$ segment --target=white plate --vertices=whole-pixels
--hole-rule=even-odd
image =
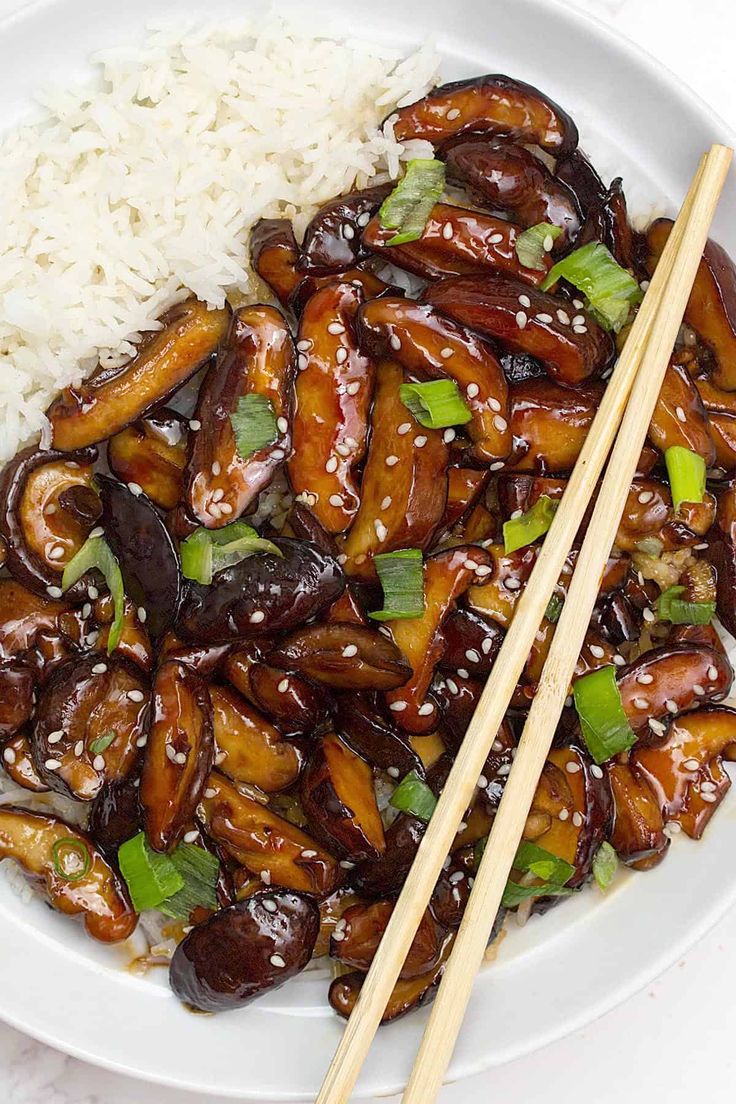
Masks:
[[[37,901],[23,909],[2,878],[1,883],[0,1018],[68,1053],[130,1074],[206,1093],[266,1101],[309,1099],[316,1090],[343,1028],[326,1005],[326,980],[319,972],[307,973],[250,1008],[213,1018],[188,1015],[170,994],[163,977],[157,985],[122,971],[118,954],[97,946]],[[606,172],[622,175],[633,209],[644,216],[666,210],[684,193],[700,152],[714,140],[733,140],[725,126],[673,75],[599,24],[547,0],[443,0],[374,0],[370,3],[343,2],[324,5],[348,33],[407,45],[429,36],[442,49],[445,79],[499,70],[537,84],[570,111],[580,126],[582,144]],[[478,980],[449,1076],[455,1079],[522,1055],[591,1021],[650,981],[710,927],[736,896],[732,859],[736,843],[736,801],[732,798],[722,807],[700,845],[677,839],[664,865],[645,875],[628,875],[606,898],[589,891],[505,937],[497,961]],[[97,0],[48,0],[28,6],[0,25],[0,127],[26,111],[30,94],[42,85],[84,79],[86,56],[100,47],[137,41],[151,16],[226,18],[243,12],[244,0],[128,0],[123,4],[102,4]],[[413,1015],[381,1031],[362,1074],[359,1095],[383,1095],[403,1086],[427,1013]],[[736,190],[731,182],[721,206],[714,235],[736,254]]]

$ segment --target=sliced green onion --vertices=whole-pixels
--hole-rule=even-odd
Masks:
[[[697,453],[682,446],[672,446],[665,451],[665,460],[675,512],[683,502],[698,503],[704,500],[706,484],[706,466],[704,458]]]
[[[464,424],[472,418],[471,411],[461,396],[457,383],[453,380],[443,379],[422,383],[401,384],[400,389],[400,399],[422,426],[429,428],[442,428]]]
[[[636,739],[624,710],[613,666],[605,666],[578,679],[573,686],[574,703],[580,720],[582,734],[589,752],[597,764],[601,764],[620,752],[632,747]]]
[[[545,612],[545,616],[548,621],[554,624],[559,620],[564,606],[564,599],[558,595],[552,595]]]
[[[657,609],[659,618],[664,621],[669,621],[674,624],[690,624],[697,625],[710,624],[716,612],[716,604],[712,602],[693,602],[685,600],[680,597],[687,589],[682,586],[672,586],[662,593],[657,600]]]
[[[236,448],[241,459],[245,459],[254,453],[276,441],[278,437],[278,429],[276,416],[271,400],[262,395],[251,393],[239,398],[235,411],[229,416],[235,437]]]
[[[616,852],[609,842],[603,842],[594,856],[592,867],[593,875],[598,886],[603,890],[607,889],[615,876],[619,863],[618,857]]]
[[[541,884],[531,885],[524,885],[508,879],[501,903],[507,908],[513,908],[522,901],[532,897],[567,896],[573,891],[564,887],[575,872],[574,866],[550,852],[529,841],[523,841],[519,846],[513,864],[515,870],[524,873],[531,874],[540,880]]]
[[[516,243],[517,258],[522,266],[535,270],[545,270],[544,258],[551,250],[555,241],[562,232],[561,228],[548,223],[540,223],[522,232],[518,237]]]
[[[180,551],[182,573],[185,577],[209,586],[214,574],[226,567],[231,566],[258,552],[267,552],[282,557],[284,553],[272,542],[259,536],[255,529],[239,520],[216,530],[198,528],[181,544]]]
[[[473,861],[475,870],[477,871],[480,865],[488,840],[488,836],[486,835],[477,840],[473,849]]]
[[[506,885],[502,899],[502,905],[506,908],[514,908],[523,901],[531,898],[569,896],[574,891],[563,886],[558,886],[552,883],[546,883],[534,885],[522,885],[509,879]]]
[[[119,643],[123,627],[125,597],[123,579],[118,561],[103,537],[89,537],[64,569],[62,580],[62,591],[66,591],[88,571],[97,568],[103,575],[113,600],[114,610],[114,618],[110,626],[107,648],[108,655],[112,653]]]
[[[91,858],[89,850],[85,843],[71,837],[65,837],[56,841],[52,847],[52,856],[55,873],[63,880],[73,882],[80,880],[87,874],[91,866]]]
[[[367,614],[371,619],[381,621],[416,618],[422,616],[424,609],[424,577],[422,552],[418,549],[404,549],[393,552],[375,555],[374,562],[383,589],[384,601],[384,609]]]
[[[433,208],[443,195],[445,184],[445,163],[435,159],[414,159],[409,162],[404,176],[380,207],[378,218],[382,227],[399,231],[385,244],[393,246],[417,240],[421,237]]]
[[[168,898],[179,892],[184,887],[184,879],[174,864],[170,856],[156,852],[148,844],[144,832],[140,832],[134,837],[122,844],[118,851],[118,862],[121,873],[127,885],[133,905],[137,912],[157,907]]]
[[[601,242],[591,242],[569,254],[554,265],[542,283],[541,288],[545,292],[562,277],[585,294],[596,318],[605,328],[618,332],[628,320],[631,307],[641,300],[642,293],[638,283],[625,269],[620,266],[607,248]]]
[[[503,527],[504,549],[507,554],[532,543],[549,530],[558,506],[559,502],[546,495],[542,495],[529,510],[523,514],[504,523]]]
[[[161,912],[178,919],[188,919],[195,908],[202,907],[215,910],[217,906],[216,886],[219,873],[219,863],[216,857],[201,847],[192,844],[182,843],[168,856],[183,880],[182,888],[164,901],[159,907]]]
[[[400,811],[416,817],[426,822],[430,820],[437,804],[437,800],[429,786],[419,776],[413,769],[401,781],[394,791],[390,799],[390,804]]]
[[[94,755],[102,754],[115,740],[116,734],[113,730],[109,730],[91,742],[89,746],[90,752]]]

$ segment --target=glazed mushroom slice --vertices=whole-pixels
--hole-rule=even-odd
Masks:
[[[713,526],[708,535],[708,547],[705,554],[717,571],[717,614],[723,625],[732,635],[736,634],[736,482],[730,482],[718,494],[716,515]]]
[[[182,838],[190,823],[207,784],[207,780],[214,761],[213,711],[206,683],[193,670],[170,660],[159,668],[154,682],[151,720],[140,789],[140,798],[147,838],[154,849],[161,852],[173,849]]]
[[[47,415],[51,423],[53,447],[65,451],[79,449],[110,437],[165,400],[201,368],[215,352],[226,331],[230,317],[230,309],[209,310],[205,304],[192,297],[172,307],[160,320],[161,328],[143,339],[136,354],[127,364],[117,368],[100,367],[78,387],[65,389],[49,408]]]
[[[274,543],[282,554],[268,553],[255,555],[216,573],[210,586],[190,582],[186,587],[175,630],[184,640],[209,645],[233,643],[238,640],[274,634],[303,624],[332,604],[343,592],[347,581],[336,559],[319,551],[311,542],[276,537]]]
[[[288,308],[290,297],[302,281],[302,273],[298,271],[299,248],[295,238],[292,223],[287,219],[260,219],[252,229],[250,241],[250,254],[253,267],[262,280],[266,283],[284,308]]]
[[[480,204],[496,211],[505,211],[524,228],[543,223],[562,229],[553,247],[556,252],[568,247],[574,242],[581,228],[581,215],[574,195],[564,182],[552,175],[543,162],[522,146],[507,142],[475,138],[450,144],[443,156],[446,163],[448,180],[452,183],[467,187]]]
[[[55,450],[42,450],[30,447],[17,454],[4,470],[0,479],[0,535],[4,542],[7,568],[18,581],[41,595],[60,590],[63,569],[80,548],[100,513],[99,500],[92,487],[93,465],[97,455],[96,449],[85,449],[68,454]],[[83,588],[79,585],[69,593],[72,599],[79,596]]]
[[[663,452],[671,446],[681,446],[697,453],[704,458],[707,467],[713,467],[716,456],[709,419],[696,385],[675,353],[668,366],[649,429],[649,437],[653,444]]]
[[[286,736],[311,733],[320,726],[327,714],[329,701],[325,692],[292,671],[285,675],[284,671],[260,661],[264,651],[253,642],[235,650],[224,664],[223,673],[233,686],[259,710],[274,721]]]
[[[625,762],[611,762],[604,766],[611,789],[613,800],[613,824],[608,838],[620,859],[629,866],[641,871],[653,868],[664,858],[670,843],[670,838],[664,831],[664,821],[659,804],[650,786]]]
[[[699,839],[730,786],[731,782],[723,767],[723,760],[734,761],[736,757],[736,710],[710,707],[675,719],[670,726],[666,740],[655,747],[637,748],[631,756],[633,772],[651,787],[668,822],[676,822],[690,838]]]
[[[436,665],[441,659],[444,648],[442,630],[445,619],[454,609],[458,600],[491,564],[491,558],[484,550],[476,546],[461,546],[436,553],[427,559],[424,568],[424,612],[420,617],[403,620],[390,620],[385,623],[394,641],[412,665],[412,676],[401,688],[386,693],[386,701],[397,725],[405,731],[420,734],[437,727],[437,704],[428,696]]]
[[[371,767],[334,733],[329,733],[315,742],[301,780],[301,802],[310,827],[317,837],[328,842],[331,851],[353,861],[379,858],[386,849],[383,826],[377,804]]]
[[[578,147],[557,160],[555,174],[573,193],[580,210],[586,219],[593,209],[601,203],[606,193],[606,188],[597,172],[583,151]]]
[[[218,528],[241,516],[251,505],[262,490],[269,485],[291,448],[291,386],[295,363],[295,352],[290,332],[282,314],[272,306],[242,306],[233,316],[229,331],[201,387],[194,418],[200,427],[195,432],[187,473],[186,503],[193,516],[206,528]],[[236,430],[231,419],[238,416],[239,405],[249,400],[267,402],[275,423],[273,439],[247,454],[241,454]]]
[[[337,539],[323,528],[316,516],[303,502],[295,501],[290,509],[288,517],[288,526],[296,537],[312,541],[323,551],[338,558],[341,554]],[[357,625],[367,625],[367,620],[360,597],[354,584],[349,581],[342,594],[326,613],[325,618],[328,622],[344,622]]]
[[[154,654],[152,642],[144,624],[139,618],[137,610],[129,600],[125,598],[120,634],[115,649],[116,654],[133,662],[144,671],[150,672],[154,665]],[[95,604],[95,614],[99,617],[99,611],[104,602],[110,609],[105,609],[105,620],[100,619],[98,628],[87,634],[84,640],[85,646],[99,652],[103,659],[107,654],[110,630],[113,618],[112,601],[109,595],[105,595],[104,599],[98,599]]]
[[[34,676],[32,668],[19,663],[10,662],[0,665],[0,739],[15,735],[30,719],[34,708]]]
[[[438,963],[428,973],[407,979],[399,979],[395,984],[380,1023],[389,1023],[416,1008],[424,1006],[433,1000],[452,944],[452,936],[447,934]],[[349,1018],[357,1000],[366,975],[358,970],[337,977],[330,985],[328,999],[334,1011],[345,1019]]]
[[[490,477],[490,473],[470,467],[458,466],[453,465],[448,468],[448,492],[446,506],[441,525],[443,531],[450,529],[463,519],[478,503],[486,490]]]
[[[49,788],[40,777],[34,763],[29,737],[24,731],[17,734],[5,740],[2,745],[2,751],[0,755],[0,762],[5,772],[16,785],[35,793],[48,792]]]
[[[209,836],[222,846],[231,857],[261,879],[265,885],[281,886],[321,897],[329,894],[337,887],[340,871],[336,859],[309,835],[259,802],[241,793],[236,786],[217,771],[213,771],[208,780],[199,811],[201,820]]]
[[[594,418],[604,389],[596,383],[573,389],[561,386],[548,379],[530,379],[521,383],[512,384],[510,389],[511,409],[511,430],[514,443],[513,451],[507,462],[507,468],[519,472],[555,473],[562,474],[572,471]]]
[[[537,545],[529,545],[507,554],[503,546],[494,544],[486,547],[485,551],[493,570],[486,576],[477,579],[467,592],[466,601],[469,607],[500,625],[505,629],[510,625],[519,598],[535,564],[539,549]]]
[[[360,290],[365,301],[389,295],[394,296],[403,294],[402,288],[396,285],[387,283],[366,266],[361,268],[350,268],[342,272],[338,276],[332,275],[323,276],[305,275],[289,299],[289,308],[297,318],[301,316],[309,300],[324,287],[337,281],[351,284]]]
[[[349,874],[351,884],[361,895],[370,898],[382,898],[398,894],[402,888],[413,862],[426,828],[426,823],[416,817],[400,814],[385,831],[385,848],[380,856],[360,862]]]
[[[394,134],[399,141],[420,138],[438,144],[460,133],[480,133],[496,137],[509,138],[531,145],[537,145],[556,157],[568,156],[577,145],[578,133],[573,120],[555,103],[532,86],[500,74],[491,74],[438,86],[418,102],[398,110],[394,124]]]
[[[96,475],[103,506],[102,525],[106,539],[119,563],[123,578],[125,591],[138,610],[144,609],[146,629],[153,638],[158,638],[171,626],[179,605],[182,584],[179,560],[171,538],[159,513],[143,493],[134,485],[128,486],[108,476]]]
[[[319,910],[315,902],[303,894],[276,889],[265,893],[257,894],[219,911],[203,923],[195,926],[178,946],[172,959],[169,976],[172,990],[183,1003],[199,1011],[216,1012],[242,1007],[265,992],[276,989],[304,969],[312,956],[320,925]]]
[[[614,345],[611,338],[587,312],[577,311],[566,301],[528,286],[508,276],[495,273],[481,277],[461,276],[440,281],[425,289],[424,300],[462,325],[486,335],[512,351],[528,354],[541,362],[552,378],[567,386],[577,386],[606,369],[614,354]]]
[[[310,625],[287,636],[268,656],[269,663],[284,670],[298,672],[316,682],[338,690],[392,690],[406,682],[411,674],[410,666],[396,645],[379,632],[377,628],[337,622],[330,624]]]
[[[522,228],[498,216],[449,204],[438,203],[433,207],[418,240],[393,245],[392,240],[396,235],[395,230],[384,228],[377,217],[372,220],[363,233],[364,244],[379,258],[425,279],[434,280],[444,277],[472,274],[480,275],[497,271],[504,272],[527,284],[536,286],[542,282],[552,265],[552,259],[545,254],[538,268],[527,267],[520,260],[516,248]]]
[[[337,698],[335,720],[337,732],[352,750],[377,769],[389,772],[392,778],[400,778],[414,770],[420,777],[425,773],[422,762],[406,736],[402,734],[359,694],[342,694]]]
[[[470,609],[457,609],[446,618],[443,626],[444,648],[439,664],[442,669],[457,670],[467,669],[473,676],[488,676],[500,649],[505,634],[497,623]]]
[[[149,695],[147,683],[134,665],[114,656],[102,660],[97,654],[68,660],[59,667],[41,694],[31,735],[32,754],[39,775],[50,788],[82,801],[91,801],[106,782],[126,776],[133,768],[140,754],[139,748],[145,740]]]
[[[512,443],[509,421],[508,387],[500,364],[495,354],[486,342],[427,307],[406,299],[386,298],[366,304],[359,313],[360,344],[376,357],[391,357],[409,373],[420,377],[455,380],[472,417],[466,429],[473,443],[472,458],[485,463],[492,463],[506,458],[511,451]]]
[[[712,381],[717,387],[727,391],[736,390],[736,268],[724,249],[710,239],[705,249],[685,313],[685,320],[695,331],[712,352],[715,362]],[[647,264],[650,273],[654,271],[672,228],[672,220],[662,218],[652,223],[647,232],[648,259]]]
[[[209,690],[213,712],[215,748],[215,762],[220,770],[234,781],[252,784],[267,793],[283,790],[293,784],[299,776],[301,765],[301,756],[296,746],[283,739],[276,728],[234,691],[224,687],[210,686]]]
[[[372,433],[362,481],[360,507],[346,539],[343,551],[347,558],[345,568],[347,574],[365,579],[375,579],[372,558],[377,554],[408,547],[425,549],[430,545],[444,513],[447,495],[447,465],[449,450],[442,430],[428,429],[420,425],[400,399],[400,386],[404,382],[402,370],[398,364],[384,360],[378,367],[376,393],[372,416]]]
[[[365,259],[369,254],[362,240],[362,232],[394,186],[390,183],[334,198],[320,208],[306,228],[299,265],[302,272],[318,275],[341,274]]]
[[[139,787],[140,777],[131,773],[125,778],[106,783],[98,793],[91,806],[87,829],[95,844],[101,848],[105,854],[115,857],[119,847],[143,830],[143,816],[139,799]]]
[[[343,965],[367,972],[370,967],[395,906],[395,901],[383,900],[350,906],[343,914],[331,937],[330,954]],[[399,976],[402,979],[415,978],[427,973],[437,965],[443,948],[446,934],[435,921],[428,908],[422,916]]]
[[[299,351],[293,433],[294,450],[288,465],[289,478],[295,493],[306,501],[325,530],[330,533],[341,533],[349,527],[357,512],[360,500],[355,470],[364,457],[368,432],[368,419],[373,392],[375,369],[372,359],[359,349],[355,329],[356,315],[362,300],[362,292],[352,284],[341,282],[327,285],[315,294],[306,306],[300,322],[297,346]]]
[[[629,723],[642,744],[660,743],[666,727],[662,722],[675,715],[725,698],[732,684],[733,672],[725,652],[719,647],[710,647],[704,644],[666,644],[646,652],[618,673],[618,687]]]
[[[87,934],[101,942],[112,943],[127,939],[134,931],[138,918],[131,905],[120,877],[106,861],[89,838],[57,817],[38,814],[22,808],[7,806],[0,809],[0,857],[15,859],[32,881],[39,883],[49,904],[56,910],[71,916],[82,916]]]
[[[141,418],[110,438],[107,448],[108,465],[120,482],[137,484],[156,505],[166,510],[173,510],[183,497],[184,471],[187,461],[189,433],[187,420],[175,411],[163,408]]]
[[[206,677],[216,675],[231,652],[231,647],[227,645],[205,646],[186,644],[179,639],[173,631],[169,631],[160,642],[158,657],[160,662],[172,660],[193,668],[196,672]]]
[[[711,439],[715,452],[715,464],[730,478],[736,470],[736,417],[727,414],[709,411],[707,415]]]

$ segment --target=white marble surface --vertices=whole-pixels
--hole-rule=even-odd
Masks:
[[[733,1045],[733,994],[736,989],[736,914],[734,910],[684,959],[645,991],[580,1032],[529,1057],[443,1090],[442,1104],[479,1104],[488,1100],[509,1101],[546,1099],[551,1104],[618,1104],[622,1100],[643,1104],[651,1099],[666,1099],[669,1104],[689,1104],[693,1101],[723,1104],[734,1099],[736,1056]],[[617,0],[578,0],[577,5],[619,28],[678,73],[736,127],[736,86],[733,81],[733,44],[736,39],[736,7],[727,0]],[[14,1104],[219,1104],[220,1099],[152,1086],[68,1058],[0,1024],[0,1103]],[[0,13],[24,5],[18,0],[0,0]]]

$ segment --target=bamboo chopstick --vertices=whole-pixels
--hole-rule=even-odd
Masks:
[[[577,563],[540,682],[523,731],[514,765],[505,787],[467,907],[403,1098],[404,1104],[430,1104],[435,1100],[455,1045],[476,974],[480,965],[535,791],[569,687],[599,589],[601,576],[612,546],[639,457],[686,306],[733,151],[714,146],[694,184],[694,194],[681,213],[687,221],[660,308],[655,319]],[[477,712],[466,738],[472,740],[475,727],[483,723]]]
[[[598,411],[534,569],[485,688],[473,720],[446,783],[344,1033],[317,1098],[317,1104],[346,1104],[444,862],[474,790],[556,583],[606,459],[618,426],[683,236],[685,221],[706,174],[702,164],[681,214],[669,238],[648,291]],[[506,787],[514,794],[520,787],[511,781],[528,756],[520,751]],[[436,1065],[440,1080],[450,1054],[445,1049],[442,1062]],[[516,849],[514,844],[503,874],[502,889]],[[450,1053],[462,1016],[463,1002],[450,1043]],[[730,159],[730,152],[720,148],[720,158]],[[515,840],[519,839],[526,816],[525,812]],[[714,180],[712,166],[707,180]]]

